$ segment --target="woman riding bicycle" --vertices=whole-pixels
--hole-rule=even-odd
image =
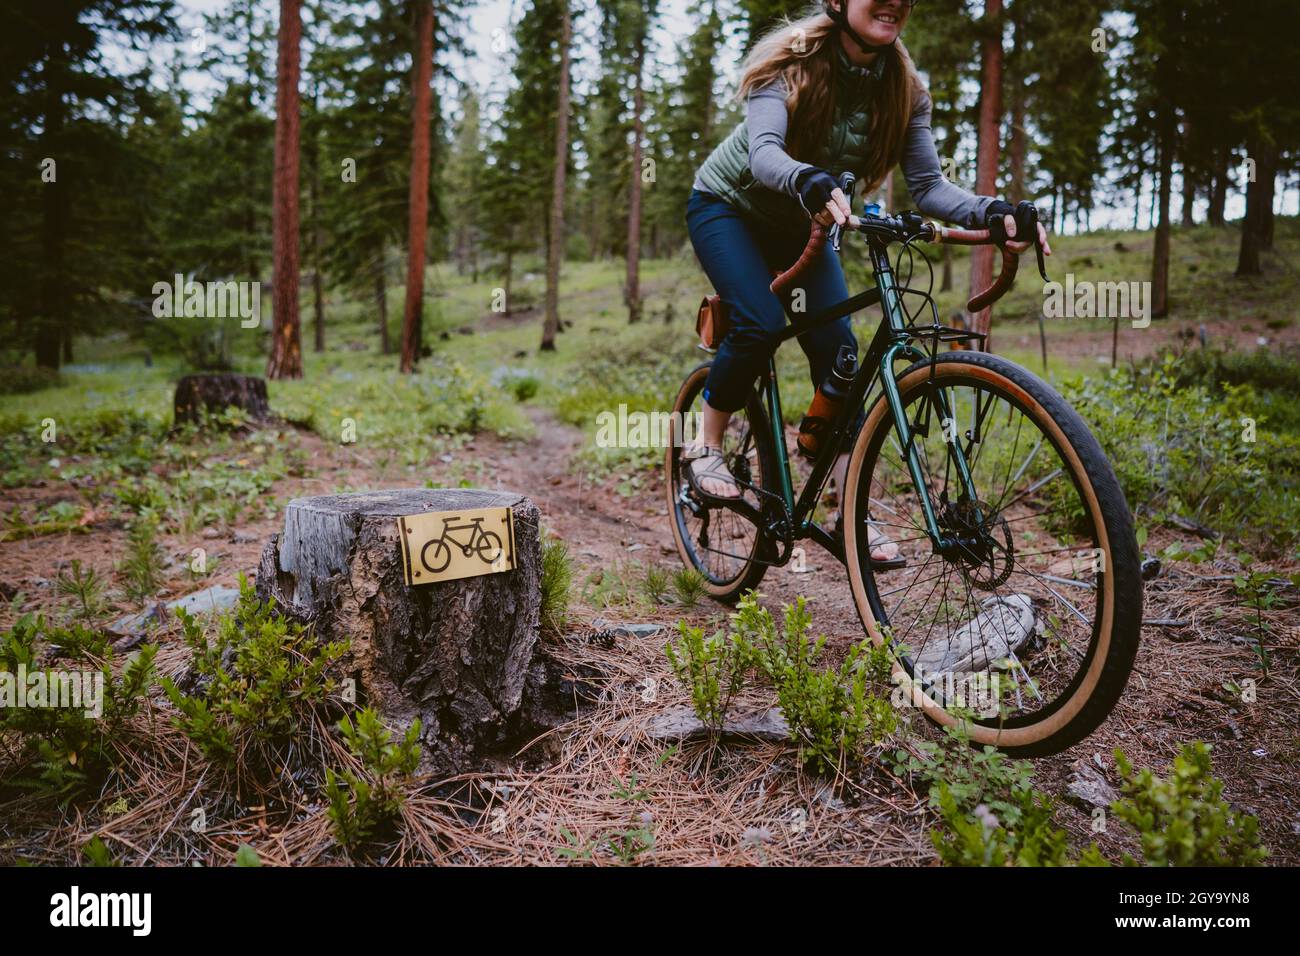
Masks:
[[[714,497],[735,497],[743,493],[722,457],[722,440],[731,414],[740,409],[771,354],[770,336],[786,326],[785,307],[769,287],[772,272],[790,266],[807,244],[812,218],[825,225],[845,223],[851,206],[832,174],[850,170],[872,192],[899,163],[912,198],[921,213],[970,228],[989,228],[1016,253],[1032,248],[1033,241],[1011,241],[1017,234],[1029,232],[1033,207],[969,193],[943,178],[931,130],[931,101],[899,37],[916,0],[826,0],[824,8],[771,31],[757,43],[745,62],[738,95],[746,100],[746,117],[699,167],[685,217],[695,252],[718,294],[730,309],[733,325],[715,355],[703,395],[703,419],[694,442],[683,452],[699,488]],[[826,380],[842,345],[858,350],[848,315],[799,337],[815,389]],[[849,298],[838,255],[828,244],[801,279],[804,315]],[[898,558],[897,546],[872,528],[872,560],[890,563]],[[843,487],[848,453],[839,455],[833,474],[837,490]],[[1041,224],[1037,227],[1047,255],[1046,235]]]

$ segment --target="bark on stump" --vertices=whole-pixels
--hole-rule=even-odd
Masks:
[[[261,599],[274,598],[285,613],[313,624],[320,640],[350,640],[357,681],[358,704],[371,704],[393,722],[406,727],[417,716],[422,722],[427,764],[446,769],[468,768],[531,724],[529,697],[542,697],[539,688],[553,673],[539,654],[541,558],[538,509],[530,500],[514,493],[467,489],[412,489],[300,498],[288,503],[283,534],[274,535],[263,550],[256,588]],[[405,583],[398,529],[398,517],[429,512],[509,506],[514,512],[515,569],[413,587]]]
[[[230,406],[238,407],[246,413],[251,420],[261,422],[271,418],[265,381],[257,377],[234,374],[201,374],[185,376],[179,381],[174,395],[174,424],[178,425],[186,422],[199,423],[203,411],[220,414]]]

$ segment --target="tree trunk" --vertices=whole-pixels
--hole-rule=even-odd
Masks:
[[[303,374],[299,306],[299,93],[301,26],[299,0],[280,0],[280,21],[278,35],[276,117],[274,156],[273,209],[274,285],[272,344],[266,375],[270,379],[301,378]]]
[[[544,327],[540,348],[544,351],[555,351],[555,340],[559,324],[558,303],[560,272],[564,247],[564,219],[568,136],[570,47],[571,39],[571,14],[568,0],[563,0],[560,52],[561,57],[557,106],[555,153],[548,235],[547,279]]]
[[[1274,222],[1275,214],[1274,207],[1276,191],[1277,165],[1277,153],[1275,149],[1272,154],[1271,163],[1266,175],[1261,184],[1263,188],[1261,203],[1262,222],[1261,227],[1261,250],[1272,250],[1274,246]],[[70,361],[71,357],[69,352],[65,357],[65,361]]]
[[[1158,148],[1160,156],[1157,223],[1154,241],[1152,269],[1152,318],[1163,318],[1168,315],[1169,307],[1168,293],[1171,228],[1170,222],[1174,143],[1176,129],[1172,104],[1166,101],[1161,108]]]
[[[1026,93],[1024,73],[1024,65],[1027,54],[1024,22],[1024,9],[1022,4],[1013,2],[1010,14],[1013,26],[1013,50],[1010,57],[1011,87],[1010,91],[1009,176],[1008,200],[1014,204],[1025,199],[1025,175],[1027,148],[1026,117]]]
[[[1225,226],[1225,213],[1228,179],[1227,154],[1224,150],[1218,157],[1217,162],[1218,167],[1214,173],[1211,186],[1207,214],[1207,221],[1211,226],[1220,227]]]
[[[203,374],[185,376],[178,382],[174,395],[174,424],[201,423],[204,413],[220,414],[233,405],[245,412],[248,418],[256,422],[264,422],[273,418],[269,406],[265,379],[237,374]]]
[[[1246,197],[1246,212],[1242,224],[1242,234],[1236,276],[1262,275],[1261,254],[1264,248],[1264,231],[1266,227],[1266,204],[1271,206],[1271,184],[1275,178],[1277,159],[1277,146],[1257,131],[1252,136],[1247,155],[1256,160],[1255,179],[1247,184]]]
[[[319,210],[320,183],[319,170],[319,128],[314,124],[310,152],[310,161],[311,241],[313,302],[314,324],[314,350],[319,353],[325,351],[324,311],[323,306],[323,284],[321,272],[321,230]],[[318,117],[317,96],[313,94],[313,118]]]
[[[409,217],[407,275],[400,369],[405,375],[413,372],[419,353],[423,295],[429,190],[431,84],[433,49],[433,23],[432,0],[418,0],[416,10],[416,27],[417,47],[412,73],[412,137],[408,213]]]
[[[642,150],[644,97],[643,74],[646,39],[644,29],[638,34],[634,60],[634,97],[633,142],[629,202],[628,241],[626,269],[625,301],[628,307],[628,323],[638,322],[641,317],[641,300],[639,282],[639,270],[642,194]]]
[[[323,282],[320,267],[318,248],[320,239],[318,230],[314,229],[313,234],[313,292],[314,326],[314,348],[316,352],[325,352],[325,345],[323,295]]]
[[[440,769],[466,768],[515,738],[533,686],[529,680],[540,656],[541,560],[538,507],[515,493],[470,489],[413,489],[298,498],[286,506],[284,532],[273,536],[263,550],[257,577],[257,594],[264,601],[273,599],[288,616],[311,623],[319,640],[347,640],[358,705],[373,706],[389,720],[407,726],[419,718],[427,762]],[[503,534],[501,547],[513,553],[514,569],[414,586],[406,584],[399,518],[417,514],[506,506],[513,512],[513,540]],[[469,541],[474,531],[452,529],[453,535]],[[421,567],[419,554],[412,556],[412,567]]]
[[[996,195],[1000,140],[1002,65],[1003,53],[1001,35],[1002,0],[986,0],[983,21],[984,37],[981,43],[982,58],[977,170],[975,192],[982,195]],[[974,296],[992,284],[995,246],[975,246],[971,250],[970,295]],[[971,327],[974,331],[989,335],[993,311],[989,308],[970,316]],[[989,348],[989,339],[985,339],[985,349]]]
[[[65,184],[56,177],[56,181],[42,184],[42,279],[40,283],[40,309],[34,335],[35,360],[38,366],[51,369],[59,369],[64,326],[68,320],[63,272],[64,250],[68,213]],[[66,109],[62,90],[61,71],[49,56],[46,60],[46,105],[42,142],[46,156],[59,156],[59,140],[62,134]],[[62,175],[69,176],[66,168]]]
[[[391,351],[387,310],[386,281],[382,252],[373,265],[374,279],[374,290],[378,315],[378,329],[380,337],[381,354],[388,355]]]
[[[1026,199],[1025,175],[1027,146],[1027,135],[1024,127],[1025,119],[1024,93],[1018,83],[1015,88],[1016,98],[1013,102],[1009,149],[1010,182],[1008,200],[1014,204]]]

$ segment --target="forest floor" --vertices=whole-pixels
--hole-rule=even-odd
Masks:
[[[297,496],[367,488],[420,485],[498,488],[524,493],[538,505],[546,532],[566,542],[575,569],[569,620],[562,636],[547,638],[562,661],[599,672],[600,699],[510,762],[453,781],[417,780],[403,817],[408,832],[377,861],[470,863],[637,862],[650,863],[933,865],[937,859],[927,831],[937,820],[922,781],[896,767],[890,756],[913,740],[939,739],[935,728],[912,716],[894,738],[869,753],[859,776],[833,783],[800,770],[791,747],[780,743],[689,744],[673,751],[643,733],[652,718],[690,702],[672,676],[662,649],[678,622],[725,630],[730,609],[706,600],[692,607],[646,593],[646,569],[679,567],[669,527],[662,473],[653,464],[610,471],[590,454],[591,430],[574,424],[559,383],[551,380],[533,400],[518,403],[510,428],[428,439],[415,453],[338,443],[319,422],[197,443],[186,452],[197,473],[266,476],[235,511],[166,523],[159,539],[166,559],[157,601],[253,577],[264,542],[282,527],[282,504]],[[1263,677],[1247,614],[1232,586],[1240,567],[1224,557],[1201,564],[1170,560],[1146,587],[1144,617],[1177,625],[1146,625],[1129,687],[1106,723],[1069,751],[1031,763],[1036,788],[1059,798],[1054,817],[1078,849],[1094,841],[1111,861],[1140,850],[1130,831],[1113,823],[1099,830],[1094,806],[1070,795],[1070,780],[1100,777],[1118,789],[1114,751],[1121,748],[1133,763],[1164,775],[1184,742],[1211,742],[1214,769],[1232,806],[1257,816],[1271,864],[1300,865],[1300,608],[1290,599],[1269,610],[1271,669]],[[169,743],[184,765],[126,780],[63,811],[45,799],[0,786],[0,862],[78,862],[93,835],[121,862],[230,864],[239,845],[250,844],[267,864],[342,863],[349,859],[329,840],[324,805],[317,797],[275,814],[242,798],[203,833],[185,826],[211,783],[194,750],[182,742]],[[113,478],[95,469],[95,454],[77,452],[54,469],[0,489],[0,511],[25,517],[67,513],[67,525],[44,534],[10,534],[0,549],[0,627],[11,627],[19,613],[68,614],[69,600],[55,585],[74,557],[112,581],[128,548],[128,516],[104,506],[94,487]],[[760,585],[761,603],[777,617],[800,596],[808,598],[815,634],[825,634],[833,657],[863,638],[844,567],[810,543],[805,572],[771,568]],[[458,359],[488,372],[537,331],[536,312],[472,335],[454,336]],[[1086,368],[1111,345],[1105,328],[1052,331],[1053,361]],[[1208,333],[1248,349],[1255,335],[1294,340],[1297,325],[1263,318],[1250,331],[1220,317]],[[1136,354],[1184,344],[1207,318],[1192,314],[1138,339]],[[178,673],[188,653],[173,621],[156,630],[160,672]],[[602,622],[663,624],[657,635],[592,642]],[[677,299],[690,299],[699,279],[650,268],[649,283],[665,282]],[[1035,355],[1037,328],[1009,324],[1003,341]],[[618,322],[617,309],[593,280],[591,294],[607,297],[579,325]],[[1154,524],[1143,549],[1152,554],[1188,534]],[[198,581],[185,568],[195,549],[204,548],[211,570]],[[98,620],[108,622],[139,607],[116,595]],[[739,709],[760,709],[774,702],[755,689],[739,700]],[[164,727],[169,703],[155,694],[156,727]],[[331,376],[353,365],[330,352]],[[1239,688],[1249,680],[1258,686],[1254,700],[1243,701]],[[79,469],[83,477],[64,481],[58,469]],[[562,350],[578,341],[572,329],[561,337]],[[152,470],[163,483],[172,472],[160,463]],[[1296,570],[1283,558],[1278,573]],[[679,316],[675,335],[688,335]]]

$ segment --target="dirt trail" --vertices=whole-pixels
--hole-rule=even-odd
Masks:
[[[594,483],[584,477],[574,462],[586,439],[580,429],[557,420],[548,409],[529,405],[526,411],[538,430],[535,439],[505,442],[476,440],[474,453],[487,456],[496,478],[493,485],[526,494],[540,507],[547,528],[566,541],[579,569],[576,580],[597,569],[610,569],[617,561],[637,565],[657,564],[670,572],[681,567],[672,539],[661,471],[656,471],[643,489],[626,498],[616,492],[617,477]],[[788,567],[769,569],[759,589],[774,614],[798,595],[809,597],[816,627],[832,639],[857,640],[862,632],[848,590],[846,572],[836,559],[809,541],[804,541],[806,573],[796,573]],[[730,610],[712,603],[691,615],[680,615],[675,607],[664,607],[654,618],[671,623],[681,616],[710,616]]]

